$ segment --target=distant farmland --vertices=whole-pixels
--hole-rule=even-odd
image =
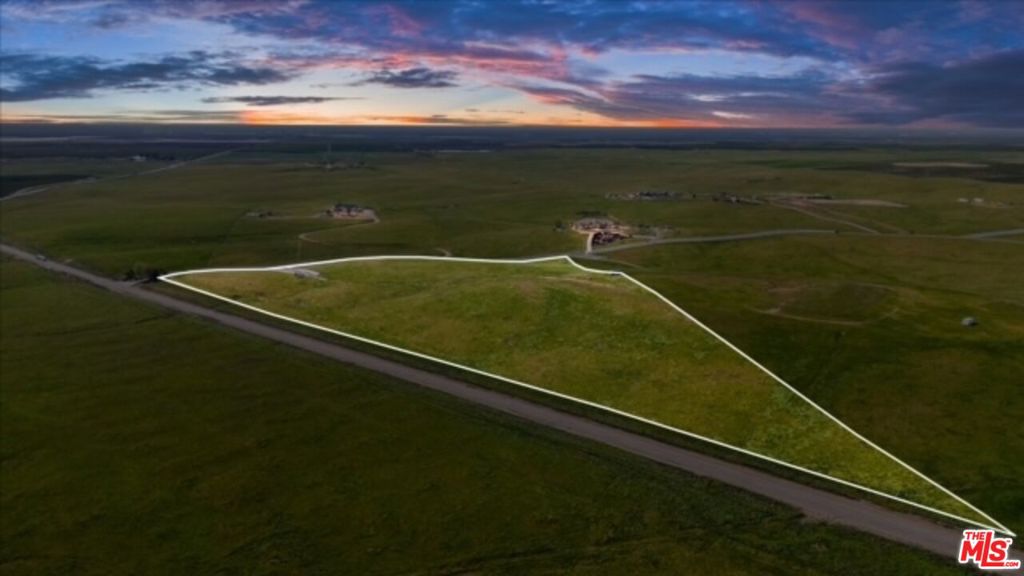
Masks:
[[[896,162],[971,162],[996,167],[1024,163],[1021,151],[954,148],[866,148],[858,150],[750,150],[524,149],[475,154],[411,153],[378,149],[337,152],[339,162],[359,158],[363,167],[328,171],[322,168],[323,143],[298,149],[256,147],[179,169],[140,177],[54,187],[44,193],[0,202],[0,233],[7,242],[122,279],[146,271],[169,271],[218,266],[258,266],[366,255],[415,254],[521,258],[582,251],[584,237],[567,228],[582,213],[602,213],[628,225],[663,229],[669,239],[796,229],[819,229],[814,236],[779,236],[729,242],[655,245],[611,253],[588,264],[626,270],[689,311],[837,417],[1019,532],[1023,529],[1024,436],[1015,434],[1024,399],[1019,393],[1024,364],[1024,237],[1018,235],[982,240],[967,235],[1024,228],[1024,185],[982,176],[989,168],[938,174],[932,169],[892,173]],[[111,174],[126,167],[119,161],[26,158],[5,162],[2,175]],[[801,211],[770,203],[755,205],[712,201],[722,193],[761,198],[825,195],[839,201],[878,201],[906,206],[842,204],[804,206]],[[365,225],[314,216],[338,201],[370,207],[381,217],[380,224]],[[620,198],[641,190],[666,190],[676,195],[667,201],[628,201]],[[968,315],[980,322],[969,330],[959,324]],[[153,165],[149,161],[127,167],[129,172]],[[248,216],[270,211],[271,219]]]

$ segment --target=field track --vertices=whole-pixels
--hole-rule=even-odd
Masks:
[[[958,549],[960,532],[921,517],[888,509],[872,503],[850,498],[774,476],[765,472],[696,452],[503,393],[474,386],[458,380],[283,329],[215,310],[146,289],[138,285],[109,279],[68,265],[44,259],[12,246],[0,244],[2,254],[32,263],[45,269],[70,276],[118,294],[181,313],[206,319],[228,327],[393,377],[550,428],[604,444],[665,465],[727,484],[797,508],[810,518],[848,527],[883,538],[932,552],[951,559]],[[1014,559],[1021,556],[1018,548],[1010,553]],[[1022,574],[1021,569],[1003,574]]]
[[[183,160],[172,164],[134,173],[119,174],[98,178],[89,177],[78,180],[58,182],[42,185],[23,188],[0,198],[0,202],[41,193],[53,188],[78,184],[115,181],[135,177],[149,175],[176,169],[203,161],[223,156],[232,153],[235,149],[218,152],[204,156],[187,160]]]
[[[819,229],[788,229],[784,230],[771,230],[737,234],[708,236],[676,237],[659,239],[642,242],[616,244],[595,248],[586,252],[588,254],[601,254],[652,246],[668,244],[713,243],[772,238],[784,236],[803,235],[833,235],[837,233],[833,230]]]

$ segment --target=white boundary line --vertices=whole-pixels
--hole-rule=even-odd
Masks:
[[[159,279],[172,285],[272,317],[449,366],[608,412],[655,427],[700,440],[869,493],[972,525],[990,529],[1015,537],[1015,533],[981,510],[901,460],[854,430],[744,352],[722,336],[652,288],[622,271],[589,268],[576,262],[568,255],[553,256],[529,259],[492,259],[412,255],[386,255],[342,258],[267,267],[213,268],[182,271],[161,275]],[[878,451],[992,523],[989,525],[852,482],[758,453],[607,406],[436,357],[272,312],[195,287],[173,279],[180,276],[209,273],[278,271],[348,262],[383,261],[389,260],[464,262],[494,264],[531,264],[563,260],[585,272],[621,277],[652,294],[690,321],[704,330],[864,443]]]

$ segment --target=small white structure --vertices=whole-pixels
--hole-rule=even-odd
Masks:
[[[961,322],[962,326],[967,327],[974,327],[978,325],[978,322],[976,318],[971,316],[963,318]]]

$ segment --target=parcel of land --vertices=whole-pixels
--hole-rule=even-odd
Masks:
[[[4,573],[148,574],[233,572],[394,574],[408,571],[565,574],[676,573],[687,568],[729,575],[803,575],[889,573],[926,576],[964,573],[943,559],[845,530],[806,522],[787,508],[587,442],[578,441],[387,378],[182,317],[4,258],[0,263],[0,369],[0,419],[3,423],[0,517]]]
[[[522,263],[494,261],[422,260],[400,259],[358,260],[263,271],[217,269],[171,275],[167,280],[274,314],[424,354],[619,411],[961,517],[984,523],[987,519],[851,433],[713,335],[625,276],[588,271],[563,258]]]
[[[467,153],[370,151],[332,171],[315,164],[320,152],[261,151],[257,147],[203,163],[141,177],[57,188],[0,203],[0,233],[5,241],[118,278],[218,266],[260,266],[365,255],[418,254],[516,258],[584,252],[584,238],[571,230],[574,221],[604,217],[629,226],[633,237],[601,247],[581,263],[627,271],[691,313],[856,430],[1018,532],[1024,529],[1024,439],[1019,435],[1020,374],[1024,372],[1024,276],[1024,186],[1018,177],[1024,160],[1019,151],[966,149],[762,150],[616,150],[542,149]],[[380,221],[351,221],[320,216],[338,203],[370,208]]]

